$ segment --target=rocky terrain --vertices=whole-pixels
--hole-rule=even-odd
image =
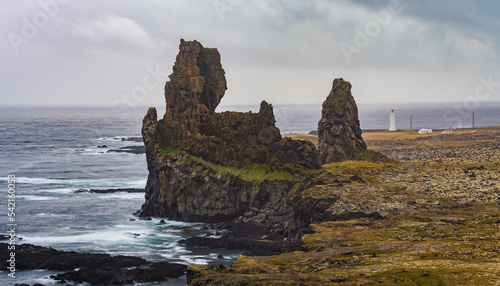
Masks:
[[[500,184],[500,128],[484,128],[473,132],[469,130],[457,130],[455,134],[447,135],[436,134],[430,136],[407,132],[371,132],[363,134],[369,149],[376,150],[387,158],[374,158],[370,161],[349,161],[326,164],[315,174],[316,184],[300,192],[303,199],[328,201],[327,205],[313,216],[311,228],[287,253],[274,256],[242,256],[233,263],[231,268],[192,266],[188,267],[188,278],[191,285],[374,285],[498,285],[500,281]]]

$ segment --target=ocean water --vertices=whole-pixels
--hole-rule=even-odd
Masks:
[[[473,107],[458,103],[416,104],[358,104],[358,112],[360,124],[362,130],[380,130],[389,129],[389,118],[391,110],[395,110],[396,124],[396,128],[404,130],[410,129],[410,115],[412,118],[412,129],[428,128],[441,129],[452,127],[453,128],[468,128],[472,127],[472,113],[474,111],[475,127],[494,126],[500,126],[500,102],[483,102]],[[313,130],[316,130],[321,116],[322,104],[299,105],[274,105],[274,112],[276,120],[276,125],[279,127],[282,134],[297,133],[308,133]],[[245,106],[221,106],[218,111],[231,110],[245,112],[249,111],[258,112],[259,106],[243,105]]]
[[[144,201],[144,193],[115,193],[107,194],[73,193],[79,189],[144,188],[148,174],[145,154],[109,153],[106,150],[143,144],[129,138],[139,138],[142,120],[148,108],[131,109],[127,114],[113,113],[109,108],[67,109],[36,109],[0,108],[0,192],[0,232],[6,234],[8,221],[7,198],[7,177],[12,174],[16,176],[16,212],[17,236],[24,238],[17,243],[30,243],[62,250],[67,250],[139,256],[152,261],[165,261],[189,264],[202,264],[223,263],[228,266],[242,252],[212,249],[187,249],[177,244],[180,239],[208,234],[202,228],[203,224],[169,221],[165,224],[160,224],[158,218],[150,221],[137,220],[133,215],[141,206]],[[471,127],[472,110],[455,108],[450,104],[437,105],[400,105],[396,106],[374,105],[359,105],[359,115],[362,129],[388,129],[390,109],[395,109],[397,129],[409,129],[409,116],[413,115],[413,128]],[[283,134],[308,132],[316,129],[321,115],[321,104],[313,105],[275,105],[274,109],[277,125]],[[45,285],[57,285],[48,277],[56,272],[43,270],[29,271],[19,271],[15,280],[7,276],[8,270],[0,270],[0,285],[13,285],[17,283],[41,283]],[[475,110],[475,126],[500,126],[500,103],[481,106]],[[219,108],[220,110],[259,111],[257,106],[230,106]],[[178,279],[157,285],[185,285],[185,279]],[[221,253],[225,259],[216,258]]]
[[[121,141],[130,137],[139,138],[142,120],[148,108],[130,110],[130,114],[116,114],[105,108],[95,109],[0,109],[0,187],[0,223],[1,233],[6,234],[8,221],[7,198],[7,179],[10,174],[16,175],[16,210],[17,235],[22,238],[18,243],[28,243],[64,250],[138,256],[153,261],[164,261],[188,264],[200,264],[223,263],[228,266],[242,252],[208,249],[189,250],[177,244],[178,240],[193,236],[206,235],[207,231],[201,230],[202,224],[169,221],[161,225],[158,218],[150,221],[138,220],[132,214],[139,209],[144,201],[144,193],[112,193],[108,194],[74,193],[78,189],[144,188],[148,174],[145,154],[107,153],[107,150],[130,146],[142,145],[141,142]],[[3,268],[0,273],[0,285],[13,285],[17,283],[41,283],[45,285],[57,285],[49,277],[54,271],[20,271],[13,280]],[[169,282],[151,285],[186,285],[184,278]],[[225,259],[216,258],[221,253]],[[97,148],[104,145],[108,147]]]

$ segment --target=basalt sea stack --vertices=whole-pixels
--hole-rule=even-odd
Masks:
[[[297,141],[282,137],[275,123],[272,105],[262,100],[259,113],[214,112],[226,89],[226,80],[217,49],[203,47],[199,42],[182,40],[170,80],[165,85],[166,112],[162,119],[158,120],[156,109],[150,108],[143,121],[142,135],[145,143],[149,174],[146,190],[146,201],[138,215],[164,217],[178,220],[216,222],[237,219],[247,222],[267,223],[268,228],[276,230],[293,229],[294,234],[298,224],[288,222],[294,220],[287,197],[291,189],[306,176],[301,170],[319,169],[318,152],[314,145],[308,141]]]
[[[334,79],[332,90],[323,104],[322,115],[318,128],[319,138],[318,147],[320,154],[320,164],[324,164],[349,160],[358,160],[362,159],[363,152],[367,147],[361,135],[360,123],[359,123],[357,106],[351,92],[351,84],[341,78]]]

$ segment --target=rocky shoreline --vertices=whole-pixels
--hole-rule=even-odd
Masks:
[[[349,283],[375,283],[379,284],[430,283],[434,281],[451,281],[455,285],[494,285],[500,276],[500,250],[497,245],[500,213],[500,168],[500,128],[483,128],[474,133],[467,131],[448,137],[416,136],[402,132],[404,145],[392,144],[395,139],[373,138],[385,136],[383,131],[365,135],[369,147],[384,155],[373,161],[350,161],[326,164],[309,176],[308,182],[296,196],[299,203],[309,207],[314,204],[309,227],[292,243],[283,240],[283,236],[273,234],[263,222],[247,221],[244,215],[239,220],[209,225],[215,236],[189,238],[179,243],[189,248],[204,247],[234,249],[242,249],[247,251],[228,268],[221,265],[208,267],[195,265],[189,266],[164,263],[152,263],[136,257],[112,257],[106,254],[91,254],[67,252],[26,244],[19,246],[18,269],[56,269],[68,272],[53,277],[60,281],[86,282],[95,285],[122,285],[140,282],[164,281],[171,278],[187,275],[190,285],[241,285],[246,284],[273,285],[288,285],[299,282],[305,285]],[[0,259],[8,259],[7,247],[4,242],[1,246]]]
[[[38,269],[59,270],[67,272],[50,277],[63,284],[69,281],[79,283],[89,283],[93,285],[123,285],[150,282],[158,282],[165,281],[185,275],[187,265],[164,262],[150,262],[138,257],[124,256],[112,256],[104,254],[79,253],[71,251],[59,251],[52,248],[36,246],[29,244],[16,245],[16,270]],[[10,256],[7,243],[0,243],[0,260],[7,261]]]

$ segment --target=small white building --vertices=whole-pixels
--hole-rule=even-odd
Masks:
[[[433,133],[433,130],[432,129],[428,129],[422,128],[424,129],[421,129],[417,132],[420,134],[424,134]]]
[[[453,133],[453,129],[452,128],[448,128],[443,131],[441,132],[444,134],[452,134]]]

